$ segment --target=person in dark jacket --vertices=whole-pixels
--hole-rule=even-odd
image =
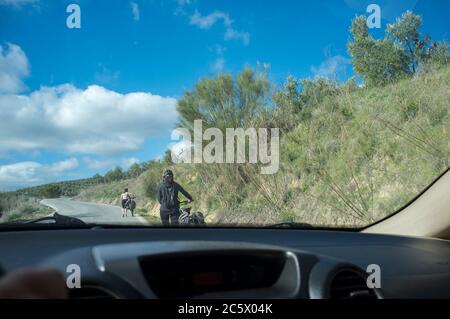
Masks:
[[[180,201],[178,197],[179,192],[183,194],[189,201],[189,202],[193,201],[192,196],[180,185],[174,181],[174,176],[172,170],[165,170],[163,176],[163,181],[160,185],[158,191],[158,200],[160,204],[160,214],[161,220],[163,225],[177,225],[180,214]]]

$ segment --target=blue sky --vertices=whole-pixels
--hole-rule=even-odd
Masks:
[[[176,99],[203,77],[223,72],[237,73],[245,66],[270,65],[270,78],[280,85],[289,74],[299,78],[319,76],[337,77],[341,82],[353,75],[346,48],[350,21],[356,15],[365,14],[368,4],[375,3],[381,6],[382,30],[371,30],[375,36],[383,35],[385,26],[408,9],[422,16],[424,21],[422,32],[430,34],[432,39],[449,40],[450,2],[445,0],[360,1],[356,0],[301,1],[215,0],[79,0],[61,1],[39,0],[0,0],[0,111],[14,119],[0,130],[0,191],[57,180],[85,177],[104,172],[116,165],[127,166],[136,161],[144,161],[161,156],[170,142],[170,132],[176,120]],[[81,7],[81,29],[68,29],[66,7],[73,2]]]

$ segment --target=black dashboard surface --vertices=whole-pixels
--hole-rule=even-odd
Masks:
[[[371,234],[355,232],[315,230],[230,228],[104,228],[92,229],[15,231],[5,231],[0,233],[0,265],[6,273],[20,268],[44,265],[62,268],[64,263],[74,263],[82,265],[83,270],[92,281],[114,290],[126,289],[123,282],[113,280],[112,276],[99,272],[91,252],[95,246],[104,245],[134,243],[185,242],[201,243],[214,242],[234,243],[237,245],[242,243],[277,246],[287,250],[300,251],[306,256],[317,256],[318,264],[325,258],[332,260],[336,259],[364,269],[371,264],[379,264],[381,271],[381,288],[385,298],[450,298],[450,241]],[[130,292],[126,297],[139,297],[135,292]],[[299,259],[300,266],[307,257]],[[303,297],[311,297],[306,293]]]

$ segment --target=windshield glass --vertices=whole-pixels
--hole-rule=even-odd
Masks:
[[[335,1],[246,1],[168,0],[100,1],[0,0],[0,223],[32,221],[56,213],[94,224],[143,225],[219,225],[259,227],[283,223],[319,227],[356,228],[371,224],[402,208],[450,166],[450,61],[448,41],[450,14],[450,2],[437,0]]]

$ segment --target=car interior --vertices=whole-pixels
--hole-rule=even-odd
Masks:
[[[271,304],[290,314],[289,302],[302,315],[301,300],[365,300],[415,299],[450,299],[450,1],[434,0],[276,0],[0,0],[0,299],[55,299],[88,300],[143,299],[146,307],[151,304],[187,307],[163,309],[164,314],[204,314],[203,307],[234,304],[238,315],[252,308]],[[344,307],[345,315],[371,312],[370,306],[360,312]]]

